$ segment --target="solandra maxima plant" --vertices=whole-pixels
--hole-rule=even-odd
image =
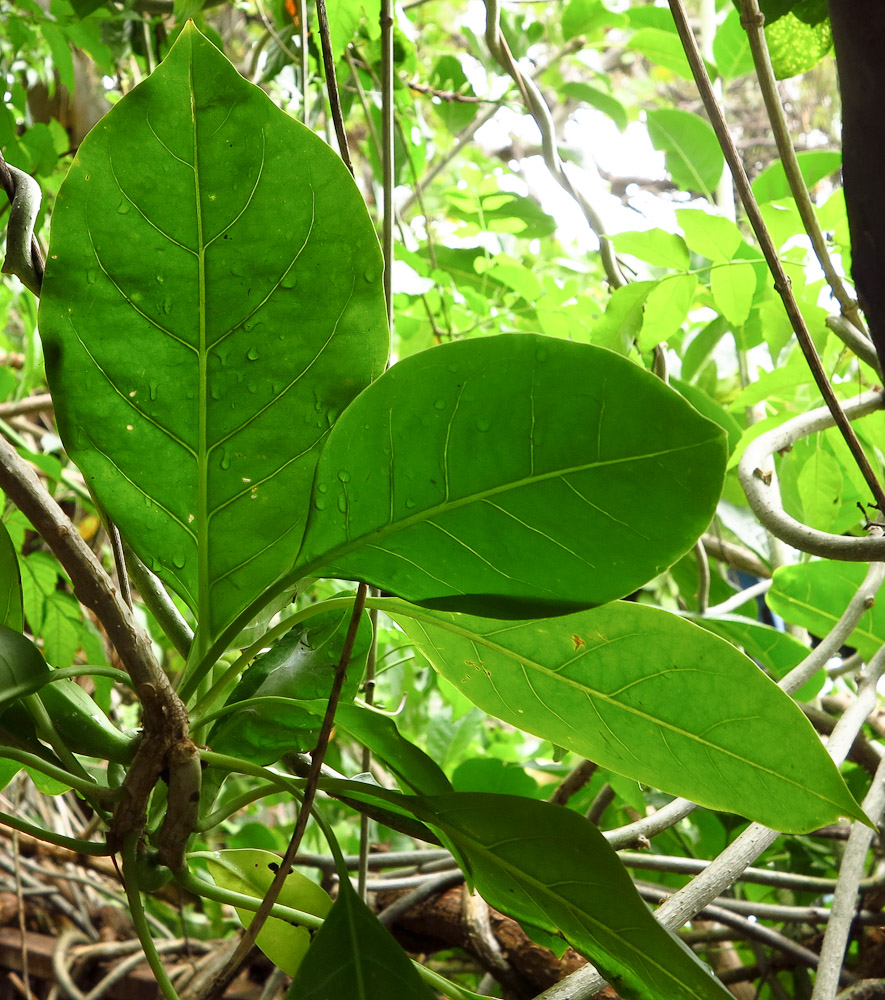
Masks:
[[[81,755],[103,756],[99,744],[79,745],[61,725],[51,752],[40,739],[50,691],[67,681],[34,662],[40,653],[24,639],[14,555],[5,559],[7,714],[28,694],[10,759],[42,769],[84,793],[107,823],[107,852],[121,852],[129,900],[148,954],[152,949],[139,895],[172,878],[199,894],[255,911],[277,865],[253,851],[211,854],[208,882],[188,846],[218,816],[218,791],[229,773],[247,774],[298,797],[306,792],[298,755],[314,749],[331,697],[338,728],[369,748],[399,778],[399,790],[320,775],[319,789],[393,826],[450,848],[478,893],[540,935],[561,937],[592,961],[624,997],[682,1000],[729,996],[723,986],[652,917],[604,836],[579,814],[548,803],[504,795],[456,792],[436,763],[357,698],[373,635],[366,607],[388,616],[458,690],[486,712],[638,781],[794,834],[863,814],[800,709],[742,652],[712,631],[662,610],[621,601],[689,551],[710,522],[722,489],[727,454],[724,431],[653,374],[605,349],[529,333],[446,343],[389,367],[380,247],[358,189],[335,153],[240,77],[213,43],[189,24],[155,73],[120,101],[84,141],[58,195],[40,307],[40,326],[60,433],[111,531],[118,530],[155,592],[157,618],[187,657],[182,676],[167,678],[123,602],[31,484],[4,469],[3,485],[60,556],[83,603],[100,610],[142,706],[142,730],[107,772],[83,768]],[[258,940],[295,977],[290,996],[344,995],[371,964],[382,995],[429,997],[429,985],[455,998],[467,992],[410,963],[352,890],[339,849],[318,805],[314,815],[340,864],[340,891],[331,906],[290,883]],[[290,610],[291,599],[316,577],[359,582],[360,591]],[[196,625],[192,638],[171,609],[170,590]],[[295,940],[293,922],[319,929],[311,945]],[[175,989],[154,961],[167,997]]]

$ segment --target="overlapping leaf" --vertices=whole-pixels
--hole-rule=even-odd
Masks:
[[[806,832],[845,816],[864,817],[812,728],[796,705],[741,652],[724,640],[666,611],[623,601],[570,616],[538,622],[502,622],[416,608],[391,599],[383,605],[438,670],[483,710],[625,775],[713,808],[737,813],[786,832]]]
[[[357,398],[337,422],[326,443],[317,470],[313,509],[294,575],[324,574],[365,580],[419,603],[487,611],[500,617],[558,613],[603,603],[633,590],[680,557],[706,527],[720,493],[725,457],[723,433],[648,372],[603,349],[526,334],[450,343],[399,362]]]
[[[290,565],[301,541],[318,446],[341,410],[382,368],[387,350],[379,247],[362,199],[342,163],[322,141],[275,107],[259,89],[244,81],[216,47],[189,24],[152,77],[125,97],[86,138],[58,196],[40,314],[49,376],[63,439],[101,503],[144,561],[186,600],[207,632],[216,633]]]
[[[614,852],[597,828],[577,813],[550,804],[516,796],[458,792],[452,795],[410,799],[417,815],[440,830],[459,855],[478,891],[491,905],[516,918],[555,934],[560,933],[574,948],[590,958],[622,997],[646,1000],[727,1000],[728,992],[683,945],[655,921]]]

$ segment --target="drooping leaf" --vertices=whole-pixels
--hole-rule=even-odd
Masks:
[[[711,199],[720,179],[724,165],[724,158],[712,128],[705,120],[691,112],[675,109],[658,109],[647,112],[648,133],[654,146],[665,154],[667,169],[675,184],[684,189],[701,193]]]
[[[23,608],[22,587],[17,555],[5,525],[0,521],[0,625],[4,625],[16,631],[23,631]]]
[[[806,628],[814,635],[821,637],[827,635],[841,616],[862,582],[868,569],[868,564],[823,560],[802,564],[780,567],[774,573],[772,586],[766,596],[768,606],[787,621]],[[870,659],[885,642],[885,603],[877,601],[863,617],[857,627],[846,640],[847,645],[855,647],[865,659]]]
[[[274,106],[259,89],[246,82],[212,43],[189,24],[154,74],[117,104],[84,141],[58,196],[40,312],[49,375],[65,445],[109,515],[145,562],[188,603],[207,632],[215,633],[288,568],[300,544],[319,444],[337,415],[382,367],[386,351],[380,253],[363,201],[342,163],[322,141]]]
[[[387,601],[384,606],[437,670],[483,710],[619,773],[716,809],[735,812],[786,832],[805,832],[844,816],[863,816],[812,728],[793,701],[735,647],[687,621],[662,610],[628,602],[616,602],[594,610],[540,622],[503,622],[417,608],[398,601]]]
[[[645,302],[645,309],[639,343],[642,350],[647,351],[675,335],[685,321],[693,301],[698,282],[697,276],[692,273],[676,273],[661,279],[649,293]]]
[[[312,575],[322,567],[325,575],[362,579],[412,600],[437,606],[481,608],[500,616],[559,613],[604,602],[630,592],[684,553],[707,525],[721,488],[724,453],[723,434],[656,378],[607,350],[530,335],[502,335],[444,345],[396,364],[344,412],[329,437],[318,465],[313,507],[303,549],[293,574]]]
[[[355,704],[340,704],[335,715],[335,726],[337,730],[343,731],[366,747],[412,790],[424,794],[443,794],[452,790],[451,784],[435,760],[400,734],[393,720],[379,713]],[[308,710],[320,713],[324,708],[324,702],[314,702],[307,705]]]
[[[403,950],[358,896],[347,880],[339,884],[339,894],[315,938],[286,995],[287,1000],[330,1000],[335,997],[350,1000],[431,1000],[435,995],[423,981]]]
[[[695,956],[653,918],[612,848],[594,825],[575,812],[548,803],[515,796],[478,793],[456,793],[451,795],[411,800],[416,812],[424,821],[437,827],[456,851],[480,894],[493,906],[510,915],[553,934],[561,934],[577,950],[589,958],[622,997],[637,1000],[724,1000],[730,995]]]
[[[282,858],[273,852],[255,849],[235,849],[214,852],[207,862],[209,874],[219,887],[253,897],[260,900],[267,894]],[[295,925],[277,917],[270,916],[258,934],[256,942],[259,948],[280,968],[289,975],[295,975],[310,944],[311,936],[307,928]],[[325,918],[332,908],[332,901],[324,889],[294,869],[288,874],[277,900],[280,904]],[[236,908],[237,915],[246,928],[250,925],[255,915],[253,911]]]
[[[275,763],[284,753],[312,750],[319,733],[322,718],[297,703],[322,699],[323,706],[330,694],[337,664],[340,660],[351,617],[349,610],[324,612],[291,630],[267,652],[259,656],[245,672],[227,702],[228,706],[244,702],[244,707],[223,716],[210,731],[208,743],[216,752],[233,755],[261,764]],[[372,628],[368,614],[363,614],[351,654],[341,695],[342,702],[351,701],[359,688],[372,641]],[[251,698],[278,699],[274,702],[262,701],[253,706],[247,703]]]
[[[726,82],[754,71],[754,63],[746,32],[740,23],[740,15],[737,10],[731,10],[717,29],[713,44],[713,56],[720,75]]]

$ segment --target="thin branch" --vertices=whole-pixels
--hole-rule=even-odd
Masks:
[[[730,169],[738,193],[774,281],[774,287],[780,296],[791,325],[819,390],[844,438],[874,498],[876,505],[885,509],[885,493],[838,400],[825,372],[792,290],[790,282],[760,211],[738,152],[731,137],[687,17],[682,0],[668,0],[678,33],[706,111]]]
[[[183,658],[187,659],[193,639],[193,631],[180,613],[160,581],[138,558],[133,551],[124,544],[124,549],[128,570],[141,598],[177,651]]]
[[[801,551],[829,558],[850,561],[873,561],[885,558],[885,538],[862,538],[830,534],[804,525],[789,516],[783,507],[775,478],[764,470],[773,454],[790,448],[801,438],[833,426],[833,417],[828,408],[822,407],[792,419],[754,439],[747,447],[738,465],[738,475],[749,502],[759,520],[773,535]],[[847,403],[843,412],[851,419],[856,419],[882,408],[885,403],[881,391],[870,391]]]
[[[578,204],[588,224],[599,240],[601,257],[608,280],[613,288],[625,285],[626,281],[618,264],[612,243],[605,235],[605,226],[599,214],[574,185],[566,172],[558,151],[554,121],[549,108],[536,84],[529,77],[522,75],[513,57],[500,26],[500,0],[485,0],[487,16],[486,23],[486,42],[492,56],[514,81],[521,92],[527,110],[534,120],[541,134],[544,160],[551,174],[560,185]]]
[[[42,412],[50,412],[53,408],[53,400],[50,394],[31,395],[21,400],[13,400],[0,403],[0,418],[4,419],[16,416]]]
[[[337,82],[334,53],[332,51],[328,16],[325,0],[316,0],[316,5],[326,81],[326,87],[331,109],[333,122],[338,142],[340,155],[351,174],[354,174],[344,122]]]
[[[765,579],[754,585],[738,592],[719,604],[706,609],[705,615],[710,618],[732,613],[749,601],[754,600],[766,593],[770,588],[772,583],[771,579]]]
[[[836,314],[827,316],[826,323],[827,327],[851,350],[863,361],[875,371],[881,379],[882,375],[879,359],[874,346],[870,340],[845,316]]]
[[[260,931],[277,900],[292,866],[308,823],[334,722],[334,718],[366,600],[367,586],[361,582],[354,600],[352,614],[323,719],[316,747],[311,755],[311,761],[295,827],[287,849],[276,872],[272,883],[228,963],[211,984],[204,998],[210,1000],[221,996],[238,971],[251,950]]]
[[[764,19],[757,0],[741,0],[741,23],[746,32],[755,67],[758,82],[787,181],[805,230],[828,283],[841,308],[842,314],[865,339],[865,328],[859,314],[858,304],[848,292],[842,279],[833,264],[801,171],[779,95],[764,30]]]
[[[732,543],[710,534],[704,534],[701,539],[708,555],[734,569],[743,571],[764,580],[771,577],[771,568],[764,563],[755,553],[743,546]]]
[[[836,993],[840,971],[842,967],[849,934],[856,915],[857,895],[874,831],[856,820],[853,826],[840,868],[839,878],[833,899],[831,919],[822,944],[819,968],[812,995],[812,1000],[830,1000]],[[864,710],[870,701],[875,705],[876,695],[876,684],[885,666],[885,647],[873,657],[863,676],[857,699],[848,711],[863,702],[860,710]],[[872,784],[863,801],[863,810],[875,822],[879,823],[885,806],[885,758],[880,763]]]
[[[587,760],[583,760],[572,770],[554,791],[550,798],[551,803],[565,805],[573,795],[589,782],[598,767],[597,763]]]

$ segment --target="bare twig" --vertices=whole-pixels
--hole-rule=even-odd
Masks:
[[[327,10],[325,0],[316,0],[316,7],[318,18],[326,82],[326,87],[330,103],[333,121],[341,157],[351,174],[354,174],[344,122],[337,82],[335,63],[335,55],[332,51]]]

